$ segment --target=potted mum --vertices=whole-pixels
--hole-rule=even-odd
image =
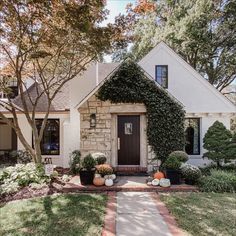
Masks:
[[[95,172],[95,168],[96,162],[92,156],[91,154],[88,154],[82,161],[80,170],[79,171],[81,184],[84,185],[94,184],[93,183],[94,176]]]
[[[108,175],[112,175],[113,174],[113,170],[111,166],[108,164],[101,164],[96,167],[97,171],[97,173],[101,175],[103,177]]]
[[[189,164],[183,164],[180,168],[181,173],[185,180],[185,183],[188,184],[193,185],[197,183],[201,176],[201,170],[196,166]]]
[[[113,180],[115,179],[115,175],[113,174],[113,170],[111,166],[108,164],[101,164],[96,167],[97,171],[97,173],[101,175],[105,180],[105,185],[108,186],[112,186],[113,184]]]

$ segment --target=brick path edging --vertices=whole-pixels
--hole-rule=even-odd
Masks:
[[[186,234],[183,230],[179,228],[177,223],[173,215],[171,215],[165,204],[161,201],[159,195],[156,193],[150,193],[152,197],[156,204],[156,206],[160,214],[163,218],[167,225],[170,231],[173,236],[185,236]]]
[[[104,221],[104,225],[102,231],[102,236],[115,236],[116,234],[116,210],[117,206],[116,201],[116,192],[108,192],[108,199],[106,208],[106,212]]]

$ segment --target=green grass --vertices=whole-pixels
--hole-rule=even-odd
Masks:
[[[16,236],[20,235],[53,236],[61,236],[59,235],[68,236],[72,235],[81,236],[94,236],[101,235],[102,226],[104,221],[105,207],[107,199],[106,195],[88,194],[81,195],[75,194],[66,194],[68,195],[46,196],[48,197],[29,199],[31,200],[25,200],[10,202],[4,205],[0,205],[0,235],[12,235]]]
[[[180,227],[185,230],[190,234],[188,235],[205,236],[236,235],[236,195],[232,193],[177,193],[173,194],[161,194],[161,200],[165,202],[166,205],[170,211],[175,217]]]

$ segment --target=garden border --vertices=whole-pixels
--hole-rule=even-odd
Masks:
[[[159,196],[158,193],[152,193],[154,192],[150,193],[150,194],[155,203],[158,210],[160,214],[163,218],[167,225],[170,231],[173,236],[185,236],[186,234],[178,225],[173,215],[172,216],[165,204],[161,201]]]
[[[107,195],[108,195],[108,199],[106,209],[106,213],[104,221],[104,225],[102,231],[102,236],[115,236],[116,234],[116,211],[117,207],[116,196],[116,192],[108,192]]]

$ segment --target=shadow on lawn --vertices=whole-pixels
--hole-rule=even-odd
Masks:
[[[81,235],[79,236],[88,235],[101,235],[101,229],[103,224],[106,199],[105,195],[86,195],[66,194],[68,195],[50,196],[42,198],[31,199],[25,202],[25,209],[23,205],[20,210],[14,214],[18,221],[16,224],[9,228],[4,230],[5,235],[45,235]]]

